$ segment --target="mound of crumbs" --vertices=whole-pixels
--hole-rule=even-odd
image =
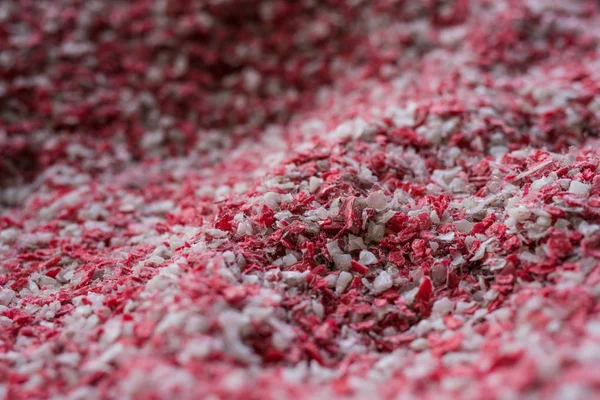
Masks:
[[[0,1],[0,398],[13,399],[419,399],[588,399],[600,396],[600,2],[592,0],[297,0],[88,0]]]

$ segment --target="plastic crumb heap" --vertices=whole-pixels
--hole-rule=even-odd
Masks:
[[[331,399],[587,399],[600,396],[600,2],[589,0],[425,0],[222,0],[48,1],[8,0],[0,1],[0,399]]]

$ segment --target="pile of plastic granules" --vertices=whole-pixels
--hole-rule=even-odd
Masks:
[[[0,399],[320,399],[343,398],[420,399],[586,399],[600,396],[600,2],[589,0],[297,0],[51,0],[7,0],[0,2]]]

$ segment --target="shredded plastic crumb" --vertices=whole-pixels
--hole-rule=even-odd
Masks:
[[[600,396],[600,5],[593,0],[535,1],[513,0],[398,1],[392,0],[228,0],[42,1],[8,0],[0,2],[0,399],[304,399],[333,398],[588,399]]]

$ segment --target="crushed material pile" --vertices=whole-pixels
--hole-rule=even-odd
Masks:
[[[0,1],[0,398],[134,399],[437,398],[486,399],[583,399],[600,395],[600,5],[597,1],[438,0],[418,1],[371,0],[41,1]]]

